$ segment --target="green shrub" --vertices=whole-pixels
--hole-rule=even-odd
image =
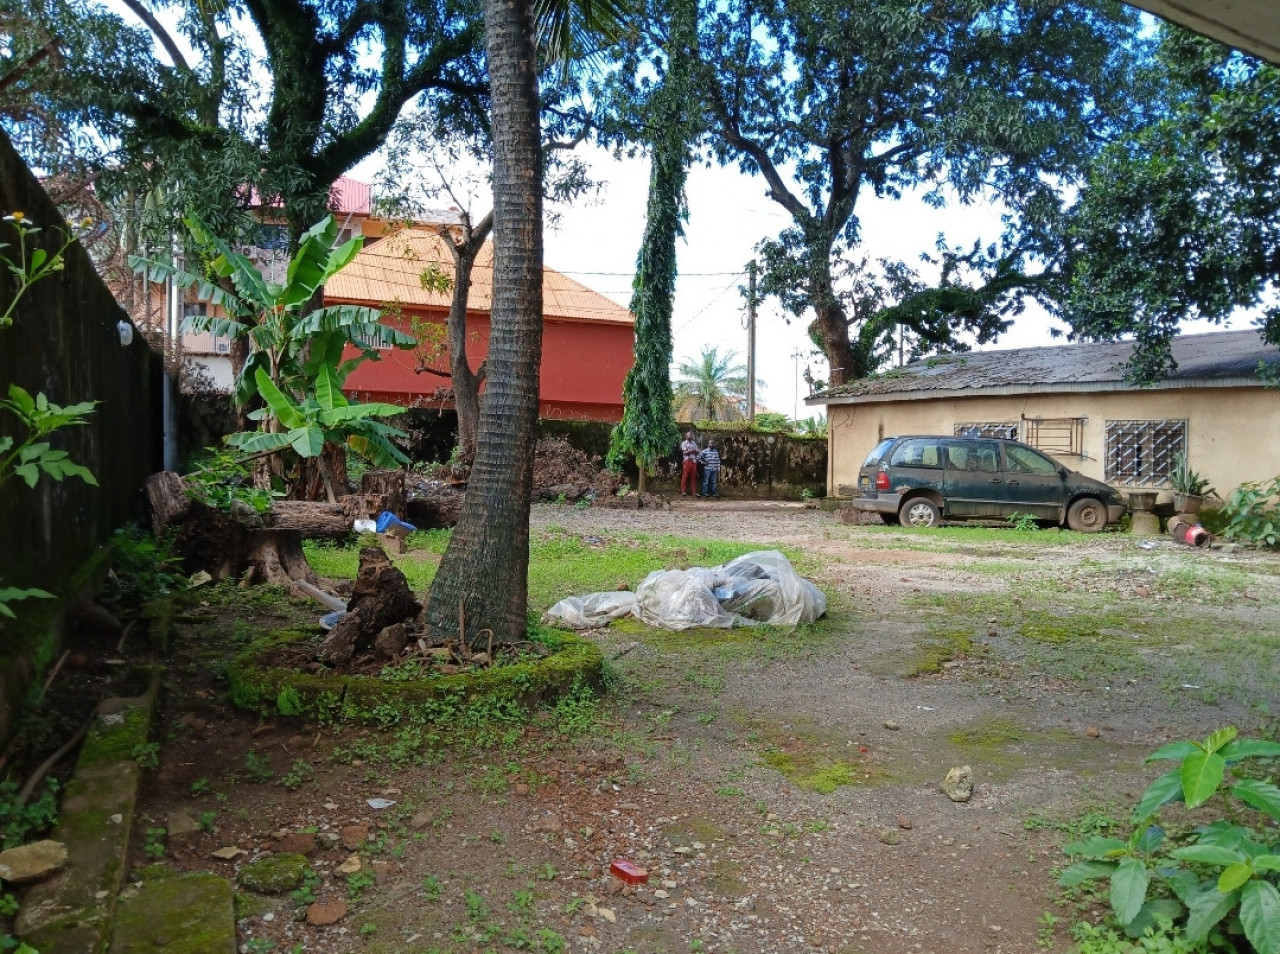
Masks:
[[[1139,950],[1198,951],[1206,941],[1240,942],[1240,950],[1253,950],[1261,954],[1280,954],[1280,847],[1263,828],[1280,820],[1280,787],[1244,771],[1261,759],[1280,758],[1280,743],[1237,737],[1236,727],[1226,727],[1201,742],[1184,741],[1167,744],[1148,758],[1147,762],[1177,760],[1179,766],[1157,778],[1144,793],[1133,813],[1135,828],[1127,840],[1094,834],[1064,847],[1066,854],[1082,859],[1065,870],[1058,881],[1065,888],[1104,878],[1109,881],[1109,896],[1115,918],[1131,938],[1141,938],[1149,931],[1167,933],[1176,924],[1189,947],[1095,947],[1096,952]],[[1154,822],[1163,807],[1179,801],[1192,811],[1212,801],[1224,816],[1174,836]]]
[[[1271,548],[1280,547],[1280,475],[1267,482],[1244,482],[1232,492],[1222,510],[1227,519],[1225,533],[1231,539],[1244,541]]]

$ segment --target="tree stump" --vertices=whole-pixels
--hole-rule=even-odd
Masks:
[[[368,498],[381,497],[377,512],[384,510],[394,513],[398,517],[404,520],[406,513],[406,480],[404,470],[369,470],[361,478],[360,493]]]
[[[296,579],[304,579],[314,584],[319,581],[307,561],[301,545],[302,536],[298,530],[250,527],[231,516],[192,500],[172,550],[182,559],[188,573],[205,570],[215,581],[239,575],[244,586],[260,582],[282,585]]]
[[[151,475],[144,483],[144,492],[151,519],[153,533],[158,539],[169,526],[180,522],[186,517],[192,502],[186,491],[186,484],[182,477],[173,472],[163,471]]]
[[[394,566],[381,548],[369,547],[360,550],[358,575],[347,610],[322,643],[318,652],[319,658],[329,665],[340,666],[350,662],[357,654],[368,650],[383,629],[397,623],[401,623],[420,614],[422,607],[410,589],[402,572]]]

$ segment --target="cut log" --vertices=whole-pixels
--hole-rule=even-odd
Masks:
[[[186,492],[186,485],[181,476],[174,472],[162,471],[151,475],[144,483],[144,492],[154,535],[159,538],[169,526],[182,522],[191,506],[191,499]]]
[[[272,528],[298,531],[303,538],[325,538],[338,539],[348,537],[352,532],[352,521],[341,502],[337,504],[301,501],[277,501],[273,503],[271,524]]]
[[[407,501],[407,521],[419,529],[449,528],[456,525],[466,495],[461,491],[450,487],[438,486],[421,492]]]
[[[417,616],[422,607],[410,589],[402,572],[392,564],[384,551],[376,546],[360,550],[358,575],[347,610],[321,644],[318,654],[321,660],[332,666],[343,666],[359,653],[367,652],[383,629]]]
[[[317,578],[307,561],[301,545],[301,534],[295,529],[247,527],[229,515],[192,500],[188,512],[174,543],[173,550],[181,558],[188,574],[204,570],[215,580],[239,576],[245,585],[260,582],[283,585],[298,578],[316,584]]]

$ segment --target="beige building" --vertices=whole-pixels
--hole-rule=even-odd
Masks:
[[[1263,343],[1256,329],[1181,336],[1172,343],[1178,369],[1170,378],[1148,388],[1136,388],[1123,382],[1122,367],[1131,354],[1132,342],[1108,342],[936,356],[839,387],[807,400],[810,405],[826,405],[829,424],[828,489],[834,497],[854,496],[860,464],[880,439],[889,436],[975,434],[1016,438],[1043,450],[1069,468],[1124,489],[1167,490],[1172,456],[1184,450],[1193,470],[1203,473],[1223,497],[1242,482],[1265,480],[1280,474],[1280,390],[1265,386],[1256,373],[1262,362],[1280,371],[1280,349]]]

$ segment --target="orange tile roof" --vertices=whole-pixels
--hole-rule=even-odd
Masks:
[[[326,299],[376,304],[395,302],[407,307],[431,307],[448,309],[451,294],[424,289],[419,278],[429,263],[439,265],[447,275],[453,275],[453,257],[444,240],[433,226],[414,226],[366,247],[326,284]],[[633,325],[634,319],[627,309],[559,272],[544,267],[543,288],[543,310],[545,318],[597,321]],[[492,242],[487,242],[478,255],[473,269],[468,310],[484,313],[490,312],[492,299]]]

